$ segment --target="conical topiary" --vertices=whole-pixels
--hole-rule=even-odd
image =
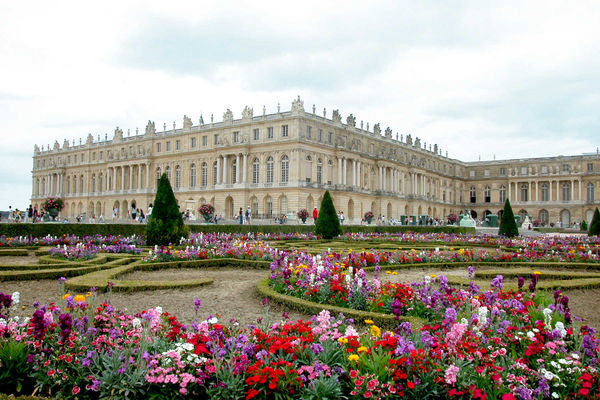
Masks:
[[[160,179],[151,215],[149,218],[146,229],[146,239],[148,245],[161,245],[178,244],[182,236],[186,239],[189,235],[189,228],[184,225],[183,220],[178,208],[177,203],[167,176],[163,174]]]
[[[596,236],[600,235],[600,213],[598,208],[596,208],[591,222],[589,228],[588,235],[591,236]]]
[[[331,197],[329,191],[326,191],[323,198],[317,220],[315,224],[315,234],[320,236],[325,239],[331,239],[341,234],[342,232],[340,225],[339,219],[337,214]]]
[[[502,216],[499,230],[499,234],[508,237],[514,237],[519,235],[518,229],[511,206],[508,198],[506,200]]]

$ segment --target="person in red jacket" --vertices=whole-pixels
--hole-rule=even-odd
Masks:
[[[313,211],[313,217],[315,221],[315,223],[318,217],[318,211],[316,207],[315,207]]]

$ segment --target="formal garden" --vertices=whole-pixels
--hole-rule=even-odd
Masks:
[[[379,232],[341,229],[333,223],[322,223],[324,231],[306,232],[269,232],[269,226],[241,233],[207,231],[190,233],[176,221],[154,223],[159,228],[154,234],[90,235],[0,236],[0,392],[29,398],[136,399],[204,398],[261,399],[385,398],[462,399],[533,399],[600,398],[599,350],[600,242],[598,235],[525,237],[506,234],[501,236],[443,232]]]

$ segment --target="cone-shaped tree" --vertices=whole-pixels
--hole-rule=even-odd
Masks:
[[[151,215],[148,221],[146,229],[147,245],[161,245],[178,244],[181,237],[189,237],[189,228],[184,225],[183,220],[178,208],[177,203],[170,184],[166,174],[162,174],[159,183]]]
[[[317,220],[315,224],[315,234],[320,235],[325,239],[331,239],[341,234],[342,232],[337,214],[331,197],[329,191],[326,191],[323,197]]]
[[[508,237],[514,237],[519,235],[518,228],[516,224],[512,208],[510,204],[509,199],[506,200],[502,216],[499,230],[499,234]]]
[[[588,235],[591,236],[596,236],[600,235],[600,213],[598,208],[596,208],[591,222],[589,228]]]

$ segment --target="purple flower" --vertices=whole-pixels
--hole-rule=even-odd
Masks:
[[[319,344],[317,343],[315,343],[311,345],[311,350],[316,356],[324,351],[323,347]]]
[[[202,306],[202,302],[201,299],[197,298],[198,299],[194,299],[194,309],[197,314],[199,310]]]
[[[496,278],[493,279],[491,283],[491,287],[500,290],[504,289],[503,288],[503,276],[501,275],[497,275]]]
[[[519,291],[522,290],[523,287],[525,282],[525,278],[521,276],[520,275],[517,279],[518,281],[518,287]]]

